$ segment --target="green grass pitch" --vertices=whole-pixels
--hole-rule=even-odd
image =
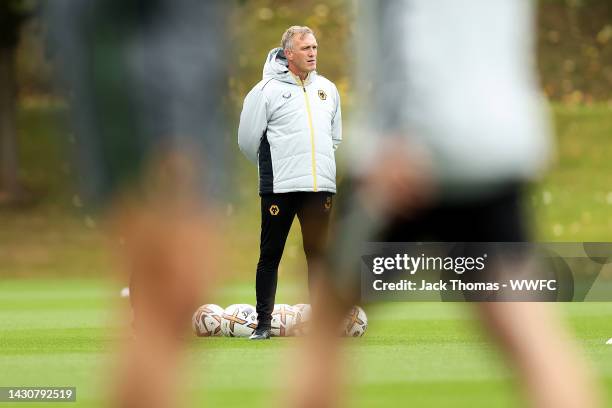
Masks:
[[[429,407],[514,407],[523,405],[511,371],[476,321],[470,305],[431,303],[387,303],[368,309],[370,326],[364,338],[347,340],[348,402],[357,407],[394,406]],[[44,406],[66,406],[93,407],[102,405],[107,394],[112,353],[120,339],[120,329],[109,306],[119,301],[119,288],[100,280],[59,279],[18,279],[1,281],[0,290],[0,386],[77,386],[77,403],[49,403]],[[300,370],[299,366],[292,364],[294,339],[284,338],[257,343],[237,338],[193,338],[188,339],[184,382],[189,398],[200,406],[267,406],[281,395],[293,370]],[[591,360],[606,390],[612,390],[612,347],[604,344],[607,338],[612,336],[612,303],[607,303],[560,304],[561,311]],[[220,291],[214,300],[222,306],[252,298],[252,285],[237,284]],[[284,301],[290,301],[292,290],[286,290]],[[41,406],[21,402],[18,407]]]
[[[120,339],[112,307],[119,301],[119,286],[101,278],[112,271],[101,230],[86,225],[71,209],[74,190],[61,143],[67,130],[55,124],[65,113],[64,109],[22,108],[19,118],[24,181],[43,201],[23,210],[0,209],[0,386],[77,386],[77,403],[0,404],[0,408],[49,406],[100,407],[108,391],[113,353]],[[364,338],[347,341],[348,402],[357,407],[524,407],[510,369],[478,325],[469,305],[430,303],[396,303],[367,308],[370,326]],[[537,241],[612,241],[612,106],[602,104],[590,107],[553,105],[556,126],[558,160],[542,182],[528,193],[527,202],[534,211],[534,232]],[[274,405],[292,373],[300,369],[289,352],[295,339],[280,339],[254,344],[244,339],[199,339],[193,336],[188,340],[184,383],[194,406],[259,407]],[[210,300],[223,306],[254,301],[253,269],[257,261],[259,206],[255,192],[256,169],[238,159],[237,191],[229,224],[233,251],[223,268],[231,281]],[[597,371],[599,379],[612,401],[612,347],[604,344],[612,334],[612,303],[559,304],[562,314]],[[289,237],[281,266],[278,296],[278,303],[303,303],[306,274],[299,235],[295,227]],[[605,274],[609,280],[612,270],[609,265]]]

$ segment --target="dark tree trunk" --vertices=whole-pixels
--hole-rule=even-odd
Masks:
[[[12,202],[21,201],[23,194],[23,190],[19,178],[19,165],[16,120],[16,82],[15,61],[16,49],[13,47],[0,47],[0,203],[5,202]]]

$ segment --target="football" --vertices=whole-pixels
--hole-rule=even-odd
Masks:
[[[257,326],[257,314],[255,309],[253,306],[246,304],[235,304],[227,307],[222,315],[221,328],[223,335],[230,337],[249,337]]]
[[[278,336],[283,337],[288,336],[292,336],[296,320],[297,311],[291,305],[283,304],[276,304],[272,312],[271,333],[274,336]]]
[[[193,315],[192,322],[194,333],[199,337],[222,336],[221,327],[222,317],[224,312],[223,308],[215,304],[206,304],[199,307]]]
[[[293,335],[298,336],[303,336],[308,334],[310,325],[311,313],[311,306],[308,304],[297,304],[292,307],[296,310],[296,315],[295,324],[293,330]]]
[[[349,337],[359,337],[363,336],[367,328],[367,317],[364,310],[358,306],[354,306],[351,310],[347,317],[343,320],[342,327],[342,335]]]

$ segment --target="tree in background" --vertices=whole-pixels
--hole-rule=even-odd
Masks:
[[[19,160],[17,139],[16,118],[17,92],[16,69],[16,56],[20,33],[22,24],[34,14],[35,2],[26,0],[2,0],[0,4],[0,204],[18,202],[24,199],[24,190],[19,178]]]

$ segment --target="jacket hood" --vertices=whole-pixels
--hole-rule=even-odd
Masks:
[[[268,53],[263,69],[263,79],[266,80],[273,79],[292,84],[300,85],[293,74],[288,70],[288,62],[282,48],[278,47],[273,49]],[[305,80],[307,86],[316,76],[316,71],[312,71]]]

